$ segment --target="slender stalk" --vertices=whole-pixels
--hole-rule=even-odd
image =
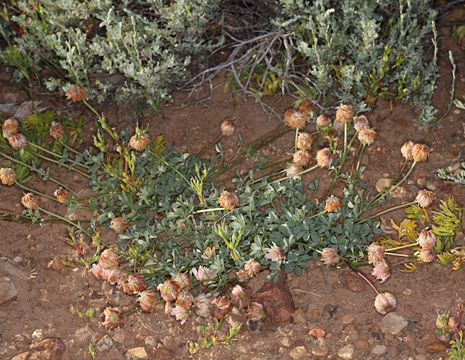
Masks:
[[[91,234],[89,233],[85,230],[78,224],[74,223],[74,222],[67,219],[59,215],[49,211],[40,207],[37,208],[41,211],[42,211],[47,214],[57,218],[75,227],[85,234],[90,238],[92,238]]]
[[[59,143],[68,150],[72,152],[77,155],[81,155],[81,153],[69,146],[61,139],[58,139]],[[80,164],[82,166],[86,166],[81,164]]]
[[[352,184],[354,183],[356,178],[357,178],[360,167],[363,154],[364,150],[366,146],[365,144],[362,144],[360,149],[358,158],[354,174],[351,182]]]
[[[57,164],[58,166],[62,166],[83,176],[89,179],[91,178],[89,175],[69,165],[65,164],[60,164],[60,162],[56,160],[40,154],[29,150],[29,152],[30,152],[36,155],[40,158],[47,161]]]
[[[111,192],[101,192],[103,193],[98,193],[90,195],[79,197],[73,198],[73,200],[78,201],[90,199],[106,195],[110,193]]]
[[[38,173],[37,169],[36,169],[31,166],[4,153],[0,151],[0,155],[18,164],[26,167],[32,171],[36,172]],[[70,189],[70,188],[59,181],[50,176],[48,176],[48,179],[53,182],[59,185],[68,190],[72,193],[76,193],[74,191]]]
[[[44,194],[38,191],[21,184],[20,183],[16,181],[15,184],[25,190],[29,192],[35,193],[36,194],[40,196],[59,203],[59,201],[54,197],[52,197],[46,194]]]
[[[317,164],[312,167],[305,170],[294,175],[287,176],[274,181],[268,184],[273,184],[290,178],[299,176],[309,172],[312,171],[318,167],[318,165]]]
[[[401,254],[393,253],[385,252],[385,255],[400,257],[407,257],[407,258],[411,257],[410,255],[406,254]]]
[[[307,244],[301,242],[297,242],[296,244],[301,245],[310,249],[311,250],[312,250],[320,254],[323,252],[319,250],[312,247]]]
[[[377,295],[379,294],[379,292],[369,279],[362,273],[354,268],[353,268],[352,264],[351,264],[346,261],[345,261],[349,268],[364,280],[367,282],[370,287],[374,290]]]
[[[386,249],[385,252],[391,252],[408,248],[414,247],[420,245],[416,242],[414,243],[408,244],[400,246],[394,248]]]
[[[309,217],[308,219],[311,219],[324,214],[328,211],[326,210],[324,210],[320,212]]]
[[[338,178],[341,172],[346,159],[347,153],[348,143],[347,145],[348,129],[348,122],[344,123],[344,147],[341,159],[341,162],[337,170],[330,187],[328,191],[327,196],[328,197],[331,195]],[[355,136],[351,139],[350,145],[355,137]]]
[[[405,168],[408,162],[408,158],[407,160],[406,158],[398,174],[394,180],[393,179],[393,183],[395,183],[400,179]],[[373,202],[380,197],[386,193],[390,190],[390,186],[389,186],[385,188],[377,194],[375,196],[373,200],[371,201]]]
[[[297,141],[299,133],[299,128],[296,128],[295,133],[294,151],[296,152],[297,150]]]
[[[83,101],[86,106],[98,117],[96,118],[100,118],[102,116],[94,109],[96,108],[92,107],[85,99]]]
[[[193,214],[197,214],[211,212],[226,210],[228,210],[222,207],[218,207],[220,208],[213,208],[198,210],[193,213]]]
[[[206,145],[198,152],[196,156],[199,157],[200,157],[211,147],[215,145],[223,138],[223,134],[221,132],[214,140]]]
[[[29,141],[28,145],[32,146],[51,155],[60,159],[63,157],[61,155],[47,149],[34,143],[30,142]],[[79,163],[69,158],[68,159],[65,159],[78,166],[80,166],[86,169],[90,168],[89,167],[85,165]]]
[[[368,219],[375,218],[390,212],[393,211],[407,207],[414,204],[416,202],[414,201],[408,203],[399,205],[392,207],[370,216],[364,219],[357,222],[358,224],[363,223],[367,221]]]
[[[178,170],[164,159],[154,152],[148,150],[150,154],[151,154],[157,158],[167,166],[171,168],[173,170],[184,179],[187,184],[191,187],[192,187],[188,179]],[[194,191],[196,190],[194,189],[193,189]]]

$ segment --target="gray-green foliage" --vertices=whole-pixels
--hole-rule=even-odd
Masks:
[[[211,173],[217,157],[208,163],[174,151],[158,151],[152,146],[136,157],[134,172],[136,181],[128,188],[117,162],[112,162],[101,153],[97,155],[87,151],[79,158],[90,167],[92,179],[90,183],[94,191],[103,195],[90,200],[90,207],[100,214],[91,226],[109,225],[111,218],[121,216],[131,224],[126,231],[118,236],[121,253],[133,264],[137,260],[137,266],[149,282],[160,282],[170,274],[187,271],[203,265],[219,276],[211,286],[221,287],[226,283],[230,270],[240,270],[248,259],[254,258],[272,271],[283,270],[300,274],[311,257],[317,258],[319,250],[328,247],[337,248],[340,254],[349,259],[359,259],[367,245],[372,242],[374,233],[379,232],[379,223],[358,222],[367,203],[362,192],[358,192],[351,186],[345,190],[342,208],[336,212],[311,216],[322,211],[323,206],[311,201],[308,192],[301,181],[285,180],[278,183],[268,183],[265,178],[258,182],[253,181],[253,171],[243,179],[237,178],[234,182],[240,202],[238,207],[230,211],[218,209],[218,200],[222,189],[206,179],[202,192],[204,204],[199,201],[199,196],[189,180],[198,176],[199,168]],[[282,263],[272,261],[264,256],[273,245],[281,246],[287,257]],[[215,248],[215,252],[211,258],[202,257],[207,247]],[[308,188],[315,190],[317,185],[312,183]],[[128,141],[123,133],[119,140]]]
[[[18,6],[22,14],[14,18],[24,30],[25,35],[15,40],[25,54],[33,59],[35,65],[51,63],[65,72],[48,77],[45,82],[50,91],[74,82],[83,85],[91,92],[91,96],[101,102],[111,93],[120,101],[134,95],[142,95],[153,106],[178,84],[182,80],[194,58],[208,50],[213,45],[203,40],[208,23],[217,10],[218,0],[183,0],[169,1],[155,0],[134,2],[126,0],[119,2],[108,0],[89,1],[61,0],[43,0],[32,5],[30,1],[18,1]]]
[[[434,110],[429,109],[430,100],[438,73],[435,55],[435,44],[426,41],[433,32],[436,13],[430,6],[430,2],[422,0],[400,0],[396,1],[380,0],[329,1],[279,0],[283,7],[282,17],[274,22],[286,32],[295,34],[298,52],[304,56],[315,83],[324,95],[331,93],[338,99],[346,103],[360,103],[362,100],[369,104],[379,95],[388,94],[397,99],[412,99],[418,110],[428,107],[420,119],[424,124],[433,121]],[[424,48],[434,49],[434,55],[430,61],[426,61]]]
[[[462,168],[459,168],[454,171],[451,171],[451,169],[438,169],[437,172],[438,176],[442,179],[459,184],[465,185],[465,162],[463,162],[460,164]]]

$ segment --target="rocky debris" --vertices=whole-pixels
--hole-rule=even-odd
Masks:
[[[18,293],[15,286],[11,280],[7,277],[2,277],[4,278],[0,278],[0,304],[3,304],[17,296]]]
[[[369,349],[370,345],[370,342],[369,344],[368,340],[362,338],[355,341],[355,347],[359,350],[364,351]]]
[[[30,101],[25,101],[18,106],[13,116],[11,117],[21,120],[23,120],[28,116],[33,113],[33,111],[37,110],[37,112],[41,112],[47,109],[47,107],[39,107],[39,105],[43,102],[39,100],[34,101],[34,105],[33,102],[29,100]]]
[[[289,352],[289,356],[293,359],[300,359],[307,358],[307,353],[308,355],[307,349],[304,347],[306,346],[298,346],[294,348]]]
[[[341,323],[344,325],[346,325],[354,323],[355,319],[354,315],[350,314],[349,314],[342,316]]]
[[[400,333],[404,328],[408,326],[408,322],[404,317],[400,315],[395,312],[391,312],[384,316],[382,320],[381,319],[380,327],[383,333],[391,334],[392,335],[396,335]]]
[[[108,351],[113,347],[115,343],[112,337],[108,335],[105,335],[97,342],[96,347],[98,351],[103,352]]]
[[[329,350],[327,347],[323,346],[313,346],[311,350],[311,352],[314,356],[321,357],[325,357],[328,355],[329,351]]]
[[[30,350],[16,355],[10,360],[60,360],[63,355],[65,350],[65,346],[62,340],[58,338],[48,338],[43,340],[38,343],[31,345]]]
[[[378,179],[375,186],[377,191],[380,192],[391,185],[393,180],[391,178],[383,177],[379,179]]]
[[[169,350],[164,347],[160,347],[158,348],[154,348],[153,351],[153,358],[155,359],[166,360],[170,360],[174,358],[173,353]]]
[[[0,275],[5,275],[9,277],[18,279],[23,280],[29,280],[30,276],[25,272],[17,267],[13,260],[11,260],[5,257],[1,257],[0,260]]]
[[[371,351],[374,355],[378,355],[378,356],[382,355],[386,353],[386,346],[384,345],[375,345]]]
[[[44,331],[43,329],[37,328],[39,329],[35,329],[32,333],[32,339],[34,342],[38,342],[45,338]]]
[[[350,344],[349,344],[338,350],[338,355],[341,359],[348,360],[352,359],[353,357],[354,350],[354,346]]]
[[[263,286],[254,296],[254,300],[262,304],[267,315],[266,324],[272,327],[292,322],[294,313],[296,309],[291,293],[287,284],[287,274],[281,271],[277,282],[273,281],[266,282]]]
[[[293,316],[294,322],[298,324],[303,326],[307,325],[307,317],[304,311],[300,308],[298,308],[293,314]]]
[[[440,342],[433,342],[435,343],[428,344],[426,347],[426,352],[431,353],[438,353],[446,350],[447,348],[447,347],[444,343]]]
[[[345,271],[340,274],[339,277],[339,281],[346,287],[351,291],[357,293],[364,291],[366,287],[362,279],[360,278],[355,274],[352,271],[348,270],[350,271]]]
[[[55,256],[52,260],[51,259],[47,265],[47,268],[53,270],[57,271],[61,271],[65,269],[67,267],[56,257]]]
[[[128,350],[125,354],[125,358],[128,360],[133,360],[148,359],[148,356],[146,351],[144,347],[136,347]]]

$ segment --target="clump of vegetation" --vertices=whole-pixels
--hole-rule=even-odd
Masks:
[[[411,100],[419,114],[418,121],[425,126],[437,123],[431,101],[438,72],[436,61],[437,46],[434,21],[437,14],[428,3],[420,0],[362,1],[307,2],[300,0],[263,0],[249,6],[231,1],[183,1],[123,2],[116,6],[113,1],[85,2],[44,0],[39,2],[18,1],[15,10],[17,15],[12,17],[22,31],[2,54],[3,61],[21,70],[17,73],[27,79],[45,77],[44,84],[51,90],[68,88],[69,84],[80,84],[99,102],[110,96],[118,102],[131,97],[143,98],[156,108],[160,100],[168,98],[171,91],[182,86],[188,91],[187,99],[197,101],[197,89],[211,82],[219,72],[227,72],[227,86],[234,94],[238,92],[259,102],[265,111],[273,113],[273,108],[262,98],[279,92],[295,97],[297,104],[309,98],[324,108],[334,99],[340,102],[356,104],[358,112],[366,110],[381,96],[394,100]],[[47,68],[47,73],[38,74],[38,68]]]

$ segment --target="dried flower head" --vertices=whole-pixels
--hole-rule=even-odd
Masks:
[[[112,329],[116,328],[122,324],[123,320],[123,318],[119,309],[110,307],[107,307],[103,312],[104,317],[104,321],[103,324],[106,328],[111,329]]]
[[[76,85],[71,85],[66,91],[65,93],[66,97],[74,102],[80,101],[85,99],[86,97],[86,92],[84,88],[80,86]]]
[[[323,148],[317,152],[316,159],[317,165],[321,168],[329,168],[333,162],[333,158],[331,154],[331,150],[328,148]]]
[[[152,290],[144,290],[140,295],[138,300],[141,307],[142,311],[146,312],[150,312],[154,309],[157,302],[157,298],[155,292]]]
[[[262,304],[257,302],[252,302],[247,310],[247,314],[250,319],[254,321],[262,321],[266,318],[266,314],[264,308]]]
[[[182,326],[188,319],[190,314],[189,309],[184,308],[179,306],[175,306],[172,310],[170,314],[171,316],[175,316],[176,320],[180,321]]]
[[[115,231],[115,233],[119,234],[123,233],[126,229],[128,225],[128,223],[124,218],[120,217],[114,217],[116,218],[112,218],[110,224],[110,228]]]
[[[381,262],[385,261],[385,247],[377,243],[373,242],[367,247],[368,259],[369,263],[375,265]]]
[[[422,248],[416,255],[419,260],[425,263],[433,262],[437,255],[436,254],[432,248]]]
[[[293,177],[293,179],[297,179],[298,178],[298,174],[302,172],[303,170],[301,167],[294,163],[290,163],[286,170],[286,176],[289,177]]]
[[[437,243],[437,239],[435,235],[433,230],[422,230],[419,235],[417,242],[422,249],[429,250],[433,248],[436,244]]]
[[[235,128],[235,119],[233,118],[227,118],[222,122],[220,127],[221,133],[224,136],[231,136],[234,134]]]
[[[374,143],[375,140],[377,135],[376,131],[374,129],[367,127],[363,127],[358,133],[358,138],[361,143],[368,146]]]
[[[118,262],[119,258],[117,254],[110,249],[105,249],[101,254],[98,259],[99,263],[103,268],[108,269],[114,269],[118,266]]]
[[[260,263],[254,259],[252,258],[247,261],[246,261],[244,265],[244,269],[249,277],[253,277],[258,275],[260,271],[261,267]]]
[[[384,315],[396,309],[396,300],[394,296],[390,293],[388,292],[383,292],[385,293],[380,293],[376,296],[374,304],[375,308],[377,312]]]
[[[192,283],[191,279],[191,275],[188,273],[176,273],[173,279],[179,287],[180,290],[189,288],[190,287]]]
[[[297,149],[306,151],[310,151],[312,146],[313,140],[311,134],[304,132],[302,132],[298,134],[296,145]]]
[[[321,261],[326,265],[330,266],[337,265],[340,261],[341,259],[339,255],[337,254],[338,250],[333,248],[323,248],[321,254]]]
[[[272,247],[267,249],[267,254],[266,252],[265,258],[278,263],[282,263],[286,258],[286,255],[282,248],[275,244]]]
[[[427,160],[429,153],[429,147],[423,144],[415,144],[412,149],[412,156],[414,161],[417,162],[422,162]]]
[[[55,139],[63,139],[64,135],[64,129],[62,124],[58,122],[54,121],[53,121],[50,126],[49,131],[50,136],[51,136]]]
[[[2,134],[4,138],[9,138],[14,135],[18,134],[20,131],[19,122],[13,119],[6,119],[2,126]]]
[[[383,283],[389,278],[390,274],[390,268],[386,260],[384,260],[374,265],[374,267],[372,271],[372,275],[375,276],[376,279],[380,280],[380,283]]]
[[[137,133],[131,137],[129,141],[129,146],[137,151],[142,151],[146,148],[149,143],[150,145],[150,138],[148,134],[144,133]]]
[[[177,307],[182,307],[186,309],[190,309],[194,301],[194,299],[192,295],[189,291],[185,290],[182,290],[178,295],[175,303]]]
[[[210,305],[211,301],[209,293],[208,295],[204,293],[200,293],[197,297],[194,298],[194,304],[193,309],[197,315],[202,316],[200,317],[208,318],[210,315]]]
[[[292,128],[296,128],[301,129],[305,127],[306,121],[306,115],[299,111],[294,109],[289,109],[285,112],[284,117],[284,123],[288,126]]]
[[[171,279],[167,279],[163,284],[159,284],[156,289],[161,292],[160,293],[162,297],[166,302],[175,301],[179,293],[179,286],[175,281]]]
[[[0,179],[2,184],[10,186],[14,184],[17,178],[16,173],[12,168],[0,168]]]
[[[314,107],[312,101],[307,99],[307,100],[302,101],[299,106],[299,111],[308,117],[308,116],[312,116],[314,112]]]
[[[217,319],[222,319],[229,313],[230,303],[225,297],[217,297],[212,300],[210,306],[210,310],[213,317]]]
[[[9,143],[12,148],[16,150],[20,150],[25,148],[27,144],[27,140],[25,136],[22,134],[18,133],[18,134],[13,135],[8,138]]]
[[[342,200],[337,197],[333,195],[332,195],[326,200],[325,209],[326,211],[330,213],[334,212],[338,210],[342,207]]]
[[[328,115],[323,113],[317,117],[316,123],[318,127],[326,127],[332,124],[332,120],[331,119]]]
[[[406,142],[405,142],[401,148],[401,152],[403,157],[408,161],[413,160],[412,151],[413,148],[415,144],[411,141],[410,140]]]
[[[116,268],[112,269],[106,269],[102,267],[100,265],[102,264],[96,264],[100,266],[100,274],[101,274],[101,278],[107,281],[112,284],[118,283],[119,279],[123,276],[123,273],[117,269]]]
[[[123,287],[123,292],[127,294],[132,294],[145,290],[146,286],[145,280],[144,279],[142,275],[136,274],[129,274],[126,279],[127,283]]]
[[[242,269],[236,272],[236,278],[237,278],[239,282],[244,282],[248,281],[250,277],[247,272],[246,270]]]
[[[434,194],[430,191],[426,190],[419,190],[417,195],[415,201],[420,207],[425,208],[431,205],[433,202],[435,198]]]
[[[59,202],[62,203],[62,204],[70,199],[69,191],[61,187],[59,187],[59,188],[55,190],[54,195]]]
[[[251,301],[251,299],[249,291],[241,286],[242,285],[236,285],[231,291],[231,297],[230,295],[231,304],[238,306],[240,308],[244,309],[250,305]]]
[[[21,198],[21,202],[25,208],[34,210],[38,208],[39,206],[39,199],[35,194],[31,193],[27,193]]]
[[[344,124],[344,123],[348,123],[352,121],[354,115],[354,111],[352,106],[351,105],[347,105],[341,104],[337,109],[336,116],[336,120]]]
[[[310,163],[312,159],[312,156],[310,152],[302,150],[299,150],[294,153],[293,158],[293,163],[299,167],[303,168],[307,167]]]
[[[227,210],[232,210],[237,206],[239,205],[239,199],[236,193],[231,193],[227,191],[223,191],[218,199],[218,204],[219,202],[220,206]]]
[[[366,127],[369,127],[369,122],[366,116],[365,115],[361,115],[359,116],[354,118],[354,127],[357,132]]]

